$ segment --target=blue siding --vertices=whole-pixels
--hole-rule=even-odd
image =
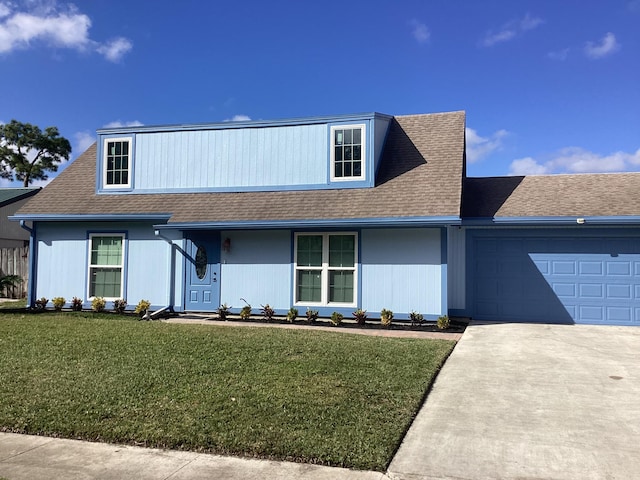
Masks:
[[[578,323],[636,325],[640,323],[640,230],[591,230],[582,228],[559,230],[487,230],[471,231],[468,246],[470,284],[467,289],[474,318],[507,321],[532,321],[556,323]]]
[[[155,190],[220,188],[326,184],[327,125],[301,125],[281,127],[146,133],[136,134],[135,164],[136,168],[135,190]]]
[[[38,223],[37,236],[37,283],[34,287],[34,298],[63,296],[69,301],[75,296],[86,300],[87,292],[87,277],[88,233],[108,232],[127,233],[127,252],[125,268],[125,297],[129,304],[135,306],[140,299],[148,299],[153,305],[158,307],[167,305],[169,298],[169,276],[170,247],[166,242],[156,237],[151,224],[100,222],[64,223]]]
[[[391,309],[395,314],[405,315],[414,310],[430,317],[438,316],[447,313],[447,308],[442,299],[443,290],[441,236],[441,229],[381,229],[377,230],[362,230],[361,236],[362,286],[361,307],[371,312],[379,312],[384,308]]]
[[[377,172],[387,135],[390,122],[391,122],[391,117],[376,117],[374,124],[374,134],[375,136],[373,144],[374,146],[374,172]]]
[[[222,231],[221,238],[223,242],[228,238],[232,244],[229,252],[223,251],[221,259],[221,303],[226,303],[236,310],[245,305],[240,299],[243,298],[254,307],[254,313],[258,312],[261,304],[268,304],[284,314],[290,307],[292,284],[291,255],[291,235],[288,229],[278,231]]]

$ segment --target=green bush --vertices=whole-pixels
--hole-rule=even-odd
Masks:
[[[314,323],[317,321],[319,314],[318,310],[314,310],[307,308],[306,313],[306,318],[308,323]]]
[[[424,319],[423,315],[417,312],[413,311],[411,311],[409,315],[411,321],[411,325],[413,326],[420,325],[424,323]]]
[[[92,301],[91,307],[94,312],[101,312],[105,310],[106,306],[106,300],[102,297],[95,297]]]
[[[250,318],[251,316],[252,307],[249,305],[244,305],[246,306],[242,307],[240,314],[240,318],[244,320],[246,320]]]
[[[383,308],[380,313],[381,323],[384,326],[390,326],[394,317],[393,311],[386,309]]]
[[[335,326],[339,326],[342,322],[344,317],[341,313],[334,311],[331,316],[330,319],[331,323]]]
[[[287,320],[290,322],[292,322],[297,318],[298,314],[298,309],[293,307],[291,307],[288,312],[287,315]]]
[[[137,314],[141,316],[145,314],[149,309],[151,305],[150,301],[143,299],[138,302],[138,303],[134,311]]]
[[[65,305],[66,301],[67,300],[63,297],[54,297],[52,300],[53,305],[55,310],[60,312]]]
[[[445,329],[449,328],[450,324],[450,320],[448,316],[449,315],[446,315],[438,317],[437,321],[437,325],[439,329]]]

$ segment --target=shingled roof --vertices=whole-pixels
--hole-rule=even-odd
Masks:
[[[585,217],[640,216],[640,173],[609,173],[607,174],[588,174],[469,178],[465,179],[462,217],[468,218],[537,217],[561,217],[566,216]]]
[[[434,217],[460,217],[462,185],[464,167],[464,140],[465,112],[432,114],[393,117],[374,188],[296,191],[240,192],[111,195],[95,193],[96,175],[96,145],[94,144],[37,195],[18,211],[17,215],[107,215],[170,214],[170,223],[206,223],[329,220]]]

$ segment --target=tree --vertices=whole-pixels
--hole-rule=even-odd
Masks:
[[[27,187],[35,180],[44,180],[48,178],[47,172],[55,172],[62,160],[68,160],[71,152],[70,142],[65,138],[60,136],[57,127],[48,127],[43,131],[37,126],[12,120],[9,124],[0,125],[0,177],[20,181]]]

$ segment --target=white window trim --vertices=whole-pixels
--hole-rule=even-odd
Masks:
[[[342,307],[348,307],[352,308],[357,306],[359,261],[358,252],[358,232],[346,231],[344,232],[305,232],[295,233],[294,244],[294,276],[293,280],[294,296],[294,306],[323,307],[329,306]],[[349,235],[354,237],[354,267],[329,267],[329,236]],[[353,290],[353,302],[329,302],[329,272],[339,270],[354,271]],[[302,236],[322,236],[322,264],[320,267],[298,266],[297,258],[298,250],[298,238]],[[321,302],[306,302],[298,301],[297,297],[298,291],[298,270],[317,270],[321,272]]]
[[[366,167],[367,163],[366,158],[366,141],[367,137],[366,126],[365,124],[346,124],[344,125],[332,125],[330,128],[330,178],[331,182],[356,181],[361,181],[366,179]],[[335,175],[335,130],[348,129],[353,129],[356,128],[361,128],[361,176],[337,177]]]
[[[101,233],[93,233],[89,235],[88,244],[88,250],[87,263],[88,267],[87,272],[87,283],[86,287],[87,297],[88,300],[93,300],[96,296],[90,296],[91,288],[91,272],[92,268],[120,268],[120,273],[121,277],[120,282],[120,294],[116,297],[104,297],[105,299],[110,301],[124,298],[124,266],[126,255],[126,235],[122,233],[103,232]],[[121,237],[122,241],[122,250],[121,261],[119,265],[96,265],[92,264],[91,257],[92,243],[94,237]]]
[[[102,189],[131,189],[133,159],[133,137],[105,137],[103,141],[102,164]],[[128,175],[128,184],[121,184],[107,185],[107,168],[108,142],[129,142]]]

